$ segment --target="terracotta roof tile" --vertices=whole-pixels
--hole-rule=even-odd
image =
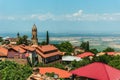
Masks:
[[[94,62],[94,63],[89,64],[85,66],[79,68],[71,71],[72,74],[79,76],[81,76],[89,78],[96,80],[120,80],[120,70],[114,68],[110,66],[103,63],[98,62]]]
[[[90,52],[85,52],[76,56],[83,58],[90,56],[94,56],[94,54]]]
[[[55,46],[51,45],[43,45],[45,46],[40,46],[36,47],[36,52],[40,55],[45,58],[57,55],[62,55],[63,53],[58,50]],[[46,52],[47,52],[47,53],[46,54]]]
[[[33,51],[36,49],[30,46],[26,46],[20,45],[20,47],[26,50]]]
[[[0,48],[0,56],[7,56],[8,54],[8,49],[1,47]]]
[[[53,50],[58,50],[55,46],[51,45],[45,45],[43,46],[39,46],[38,48],[43,52],[47,52]]]
[[[45,58],[45,56],[41,51],[40,53],[39,49],[36,49],[36,52],[40,55]]]
[[[51,73],[53,72],[54,73],[60,76],[58,77],[61,78],[69,78],[72,74],[67,71],[57,68],[51,67],[42,67],[38,68],[40,69],[39,73],[40,71],[40,74]]]
[[[108,55],[115,55],[117,53],[113,52],[107,52]]]
[[[57,55],[61,55],[63,53],[59,51],[53,52],[46,54],[45,54],[38,49],[36,49],[36,52],[41,55],[41,56],[45,58]]]
[[[19,46],[15,46],[11,48],[21,53],[25,53],[27,51],[23,49]]]

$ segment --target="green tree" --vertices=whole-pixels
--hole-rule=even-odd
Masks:
[[[23,44],[28,45],[28,41],[27,43],[28,36],[27,35],[23,35]]]
[[[19,31],[17,34],[17,38],[21,37],[20,36]]]
[[[80,61],[75,61],[71,62],[70,66],[71,65],[72,65],[72,69],[75,69],[86,65],[92,62],[89,61],[91,60],[85,59],[84,59]]]
[[[44,74],[50,77],[54,77],[55,73],[53,72],[51,73],[46,73]]]
[[[28,39],[28,36],[26,35],[21,36],[23,37],[19,36],[17,43],[17,45],[23,44],[28,45],[29,43],[27,39]]]
[[[89,41],[85,42],[82,42],[80,46],[82,48],[86,50],[84,51],[89,51]]]
[[[44,41],[43,41],[39,44],[43,45],[47,45],[48,44]]]
[[[49,34],[47,30],[46,37],[46,44],[49,44]]]
[[[0,38],[0,42],[4,41],[3,40],[1,36]]]
[[[113,67],[119,69],[120,69],[120,60],[111,60],[108,64]]]
[[[73,47],[71,43],[67,41],[66,42],[62,42],[59,46],[60,51],[66,52],[66,55],[71,55],[71,54],[73,51]]]
[[[91,52],[95,54],[99,53],[98,52],[98,50],[94,48],[95,49],[90,49],[90,53]]]
[[[109,65],[115,68],[120,69],[120,56],[112,56],[112,60],[108,62],[108,66]]]
[[[26,80],[32,73],[32,68],[27,65],[20,65],[14,62],[8,61],[3,61],[1,62],[0,63],[0,68],[1,80]]]
[[[86,42],[82,42],[80,46],[81,48],[85,49],[86,47]]]
[[[114,48],[108,47],[102,51],[105,52],[114,52],[116,50],[112,49]]]
[[[6,44],[6,45],[10,44],[10,41],[2,41],[2,44]]]
[[[102,62],[107,64],[114,58],[108,55],[101,55],[103,56],[98,56],[93,58],[93,60],[92,58],[93,62]]]
[[[23,40],[22,37],[19,37],[17,43],[17,45],[23,44]]]
[[[86,44],[86,51],[89,51],[89,41],[87,41]]]
[[[54,67],[62,69],[65,69],[65,66],[64,65],[60,63],[56,63],[55,65],[54,63]]]

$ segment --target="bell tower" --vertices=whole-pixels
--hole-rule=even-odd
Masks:
[[[34,45],[38,45],[38,41],[37,34],[37,28],[35,24],[34,24],[32,28],[32,39],[31,37],[32,41],[33,46]]]

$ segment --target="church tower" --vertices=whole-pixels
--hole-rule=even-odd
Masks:
[[[32,28],[32,44],[34,45],[38,45],[38,41],[37,34],[37,28],[35,24],[34,24]]]

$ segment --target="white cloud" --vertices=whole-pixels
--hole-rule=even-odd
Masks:
[[[0,16],[0,20],[37,20],[44,21],[48,20],[59,21],[120,21],[120,13],[119,12],[117,13],[108,13],[98,14],[100,13],[94,14],[87,14],[84,12],[82,11],[84,10],[79,10],[74,13],[70,14],[56,15],[51,13],[41,14],[30,14],[32,15],[28,14],[30,15],[25,15],[11,16]]]
[[[15,17],[11,16],[8,16],[7,19],[10,20],[15,20]]]
[[[48,13],[44,14],[35,14],[29,15],[22,17],[21,16],[22,20],[32,20],[37,19],[41,21],[49,20],[50,19],[54,18],[54,15],[50,14],[51,13]]]
[[[38,15],[37,17],[38,19],[43,21],[48,20],[52,20],[54,17],[52,14],[48,13],[43,15]]]
[[[76,16],[81,16],[83,12],[83,10],[79,10],[79,11],[73,14],[73,16],[78,17]]]
[[[37,15],[36,14],[32,14],[31,17],[31,18],[35,18]]]
[[[15,20],[15,17],[13,16],[0,16],[0,20]]]

